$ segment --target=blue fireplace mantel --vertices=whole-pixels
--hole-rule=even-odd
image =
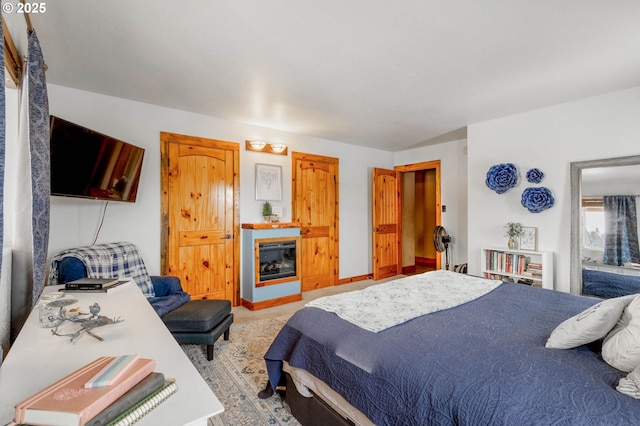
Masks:
[[[300,280],[300,224],[294,223],[277,223],[242,224],[242,272],[241,305],[250,310],[257,310],[302,300]],[[259,243],[276,241],[291,240],[296,241],[296,276],[271,281],[261,282],[259,277],[260,257],[257,252]]]

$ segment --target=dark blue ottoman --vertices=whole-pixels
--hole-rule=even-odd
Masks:
[[[227,300],[193,300],[186,303],[162,317],[163,321],[178,343],[185,344],[200,344],[207,345],[207,360],[213,360],[214,345],[215,341],[224,333],[224,340],[229,340],[229,330],[233,320],[233,315],[231,312],[231,303]]]

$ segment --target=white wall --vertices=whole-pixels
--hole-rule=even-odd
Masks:
[[[390,168],[394,166],[441,159],[442,201],[449,209],[442,216],[443,224],[454,238],[451,264],[466,262],[466,157],[463,152],[466,141],[455,141],[394,154],[387,152],[230,122],[195,114],[49,84],[50,113],[100,132],[145,148],[145,153],[137,203],[109,202],[97,243],[124,240],[131,241],[139,247],[150,273],[155,274],[160,272],[160,132],[165,131],[240,143],[240,177],[240,223],[261,222],[261,202],[255,200],[255,163],[280,164],[283,169],[283,200],[272,204],[284,207],[284,221],[291,219],[291,157],[252,152],[244,150],[244,140],[252,138],[262,138],[282,142],[289,146],[289,152],[295,151],[335,157],[339,158],[340,258],[340,279],[372,273],[371,207],[372,203],[371,181],[373,167]],[[63,249],[92,244],[99,227],[105,202],[63,197],[51,197],[51,225],[49,251],[50,257]],[[16,116],[7,121],[17,121],[17,111],[9,113]]]
[[[554,287],[558,290],[569,292],[570,256],[570,180],[569,171],[571,162],[640,154],[640,87],[616,92],[468,126],[468,186],[469,228],[468,253],[470,273],[480,274],[480,249],[487,246],[506,247],[506,239],[503,226],[508,222],[520,222],[524,225],[536,227],[538,231],[538,250],[554,251],[555,272]],[[531,167],[538,167],[546,174],[541,184],[551,189],[556,200],[554,207],[538,214],[529,213],[520,203],[520,197],[527,184],[524,174]],[[499,195],[489,189],[485,184],[486,173],[493,164],[512,162],[518,166],[523,182],[505,194]]]
[[[394,153],[394,165],[398,166],[436,160],[441,160],[441,203],[447,210],[441,214],[441,224],[447,229],[447,233],[452,236],[450,265],[467,262],[467,171],[466,140],[458,140]]]
[[[151,274],[160,273],[160,150],[159,133],[163,131],[240,143],[240,223],[261,222],[261,201],[255,201],[255,163],[277,164],[282,166],[284,183],[283,200],[272,204],[285,207],[283,220],[291,220],[291,157],[246,151],[243,144],[246,139],[258,137],[285,143],[289,146],[289,152],[296,151],[335,157],[339,158],[340,244],[340,278],[371,273],[371,167],[392,167],[393,155],[388,152],[234,123],[191,113],[53,85],[49,85],[50,113],[146,149],[140,184],[136,203],[109,202],[105,219],[97,242],[126,240],[138,245]],[[66,248],[92,244],[105,203],[101,201],[56,197],[52,197],[51,212],[50,256]]]

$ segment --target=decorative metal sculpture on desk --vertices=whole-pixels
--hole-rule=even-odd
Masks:
[[[117,323],[125,321],[119,318],[110,318],[102,315],[98,315],[101,309],[99,304],[95,303],[89,307],[89,314],[83,314],[74,309],[68,313],[64,307],[77,302],[75,299],[62,299],[46,304],[50,307],[59,307],[59,321],[51,333],[58,336],[71,337],[70,341],[73,342],[85,332],[100,341],[105,340],[93,332],[94,328]],[[59,327],[66,321],[80,324],[80,328],[76,331],[72,333],[59,333]]]

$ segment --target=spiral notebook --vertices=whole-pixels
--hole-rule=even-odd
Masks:
[[[129,426],[139,421],[143,417],[153,410],[172,395],[178,390],[177,383],[173,380],[167,379],[162,387],[152,394],[140,401],[107,424],[105,426]]]

